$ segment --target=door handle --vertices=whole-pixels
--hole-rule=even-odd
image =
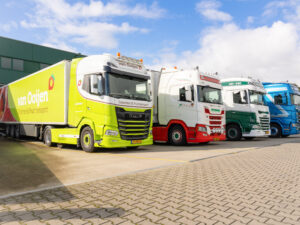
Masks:
[[[90,110],[92,108],[88,107],[87,106],[87,110]]]

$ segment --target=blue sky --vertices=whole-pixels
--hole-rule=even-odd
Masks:
[[[125,55],[142,58],[147,66],[156,68],[168,66],[176,66],[186,68],[198,66],[205,72],[219,72],[222,77],[239,76],[250,76],[264,80],[271,79],[277,81],[288,80],[300,84],[300,43],[299,39],[300,17],[300,0],[198,0],[181,1],[161,0],[139,0],[83,0],[79,1],[71,0],[12,0],[8,1],[0,0],[0,35],[20,40],[87,54],[100,54],[104,52],[115,54],[119,52]]]

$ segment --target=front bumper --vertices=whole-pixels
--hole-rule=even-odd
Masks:
[[[139,143],[134,143],[135,141],[124,140],[119,137],[108,136],[104,136],[102,140],[97,142],[95,140],[95,147],[110,148],[121,148],[132,147],[141,146],[152,145],[153,143],[153,138],[150,134],[148,137],[148,138],[141,140],[136,141]]]
[[[226,136],[225,129],[220,127],[216,128],[218,129],[221,129],[223,131],[220,133],[212,133],[210,128],[209,132],[211,132],[210,134],[206,132],[203,132],[199,131],[199,127],[206,127],[207,129],[207,126],[203,125],[196,125],[196,127],[194,131],[194,133],[190,132],[188,132],[189,134],[187,137],[187,142],[190,143],[199,143],[215,141],[222,141],[226,140]],[[189,130],[191,129],[190,127]]]
[[[266,131],[262,130],[251,130],[250,133],[243,133],[242,136],[245,137],[267,137],[271,134],[270,131],[271,130]]]

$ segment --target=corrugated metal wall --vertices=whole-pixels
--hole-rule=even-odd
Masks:
[[[37,71],[45,67],[45,66],[54,64],[62,60],[67,59],[71,59],[84,56],[79,54],[46,47],[29,43],[24,42],[10,39],[2,37],[0,37],[0,85],[9,83],[20,78]],[[20,60],[13,60],[18,59]]]

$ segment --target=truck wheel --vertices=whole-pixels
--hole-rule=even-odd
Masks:
[[[178,125],[176,125],[172,127],[169,132],[169,140],[172,145],[177,145],[177,146],[181,145],[185,145],[186,143],[186,136],[185,131],[182,126]]]
[[[226,127],[226,136],[229,141],[237,141],[241,140],[242,134],[241,130],[239,126],[235,124],[231,124]]]
[[[52,140],[51,129],[50,127],[46,127],[44,131],[44,133],[43,137],[45,145],[49,147],[53,146]]]
[[[277,138],[281,137],[281,132],[282,134],[281,127],[277,124],[271,124],[270,128],[271,130],[271,136],[269,137]]]
[[[86,127],[82,130],[80,138],[81,144],[82,149],[86,152],[93,152],[95,151],[94,142],[94,136],[93,131],[90,127]]]

